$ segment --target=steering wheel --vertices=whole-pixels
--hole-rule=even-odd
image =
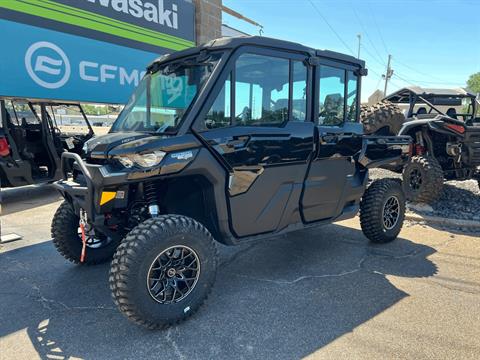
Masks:
[[[59,137],[60,137],[62,133],[61,131],[58,127],[54,127],[53,130],[53,135]]]

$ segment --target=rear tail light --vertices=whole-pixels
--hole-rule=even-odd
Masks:
[[[466,131],[465,130],[464,126],[455,124],[449,124],[451,123],[444,125],[451,130],[452,130],[458,133],[462,134]]]
[[[418,144],[416,144],[415,147],[415,155],[424,155],[425,151],[425,149],[422,145]]]
[[[10,148],[6,138],[4,137],[0,137],[0,156],[3,157],[10,155]]]

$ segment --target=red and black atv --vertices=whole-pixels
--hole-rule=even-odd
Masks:
[[[366,132],[387,135],[410,135],[414,141],[413,156],[404,168],[390,169],[403,173],[404,190],[408,199],[419,202],[432,202],[441,195],[444,180],[462,180],[475,179],[480,182],[480,118],[476,117],[479,103],[474,94],[469,93],[462,89],[426,89],[418,87],[409,87],[401,89],[387,97],[381,102],[372,106],[362,106],[361,118]]]

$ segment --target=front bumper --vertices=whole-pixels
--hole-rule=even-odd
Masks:
[[[86,211],[89,222],[95,225],[101,225],[105,223],[105,214],[111,210],[115,202],[117,206],[127,202],[127,191],[120,191],[128,184],[127,173],[112,171],[109,165],[101,165],[85,163],[78,154],[66,152],[61,156],[61,165],[62,179],[53,184],[56,189],[59,190],[63,197],[71,202],[76,213],[79,214],[81,208]],[[102,194],[114,192],[122,194],[121,197],[114,196],[115,201],[104,204],[102,201]],[[68,177],[73,171],[77,174],[74,180]]]

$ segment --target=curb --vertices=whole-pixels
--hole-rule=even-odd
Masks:
[[[447,218],[442,217],[425,215],[421,215],[411,212],[406,212],[405,216],[405,220],[416,221],[418,222],[423,221],[423,222],[441,224],[447,226],[461,227],[476,228],[480,228],[480,222],[478,221],[457,219]]]

